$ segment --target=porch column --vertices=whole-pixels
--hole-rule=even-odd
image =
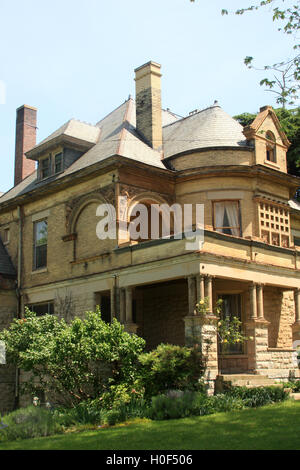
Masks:
[[[264,314],[263,295],[263,286],[262,284],[258,284],[257,287],[257,308],[258,318],[260,319],[264,318]]]
[[[212,276],[209,276],[209,274],[206,278],[206,291],[205,296],[208,297],[208,305],[210,314],[214,313],[213,312],[213,301],[212,282]]]
[[[195,276],[189,276],[188,279],[188,301],[189,315],[195,315],[196,295],[196,280]]]
[[[126,305],[125,304],[125,290],[126,289],[122,288],[120,290],[120,323],[124,324],[125,322]]]
[[[111,313],[111,322],[116,316],[116,290],[114,285],[110,290],[110,295]]]
[[[199,300],[203,300],[205,296],[205,279],[204,275],[197,275],[196,279],[197,289],[197,297],[196,301],[199,302]]]
[[[253,283],[250,287],[250,318],[246,324],[247,335],[249,338],[247,347],[248,353],[248,364],[249,370],[257,374],[266,375],[269,368],[268,333],[269,322],[265,320],[264,316],[263,299],[263,286]]]
[[[295,309],[295,322],[292,326],[293,336],[293,340],[295,340],[300,339],[300,289],[295,289],[294,293]]]
[[[136,333],[138,326],[137,324],[133,322],[132,313],[132,297],[133,299],[132,292],[132,288],[133,287],[129,286],[125,288],[125,326],[124,324],[125,330],[129,333]]]
[[[251,311],[250,315],[251,319],[256,319],[257,317],[257,295],[256,284],[252,283],[250,287],[250,311]]]

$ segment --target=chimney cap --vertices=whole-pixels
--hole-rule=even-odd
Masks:
[[[147,67],[151,67],[152,66],[156,68],[161,69],[161,64],[158,63],[153,61],[148,61],[148,62],[134,69],[134,71],[135,73],[140,70]]]
[[[260,112],[262,112],[268,110],[273,110],[273,107],[269,105],[266,105],[260,108]]]
[[[39,110],[37,108],[26,104],[25,104],[21,106],[16,109],[17,112],[25,108],[28,109],[30,109],[35,111]]]

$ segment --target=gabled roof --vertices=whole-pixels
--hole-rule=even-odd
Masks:
[[[16,276],[16,272],[14,267],[8,254],[2,242],[1,237],[0,240],[0,275]]]
[[[274,110],[271,106],[263,106],[260,110],[253,122],[249,125],[244,128],[244,135],[249,138],[253,138],[254,136],[259,130],[266,118],[270,115],[279,134],[283,143],[286,147],[290,147],[290,143],[286,135],[283,131],[279,120]]]
[[[200,149],[222,147],[227,147],[244,148],[248,146],[247,140],[243,134],[243,127],[234,119],[230,116],[217,104],[201,111],[196,112],[185,118],[178,120],[163,128],[164,157],[167,158],[177,154],[193,150]]]

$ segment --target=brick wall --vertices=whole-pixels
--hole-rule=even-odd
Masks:
[[[139,325],[138,334],[142,336],[146,341],[147,350],[154,348],[162,342],[181,345],[185,345],[185,337],[184,318],[188,313],[188,292],[186,279],[174,282],[164,283],[137,289],[138,293],[137,310],[137,324]]]

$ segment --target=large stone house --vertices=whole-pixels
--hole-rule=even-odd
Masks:
[[[26,305],[40,315],[47,312],[71,318],[99,305],[106,320],[117,317],[128,331],[144,336],[149,349],[163,342],[182,345],[190,344],[192,331],[200,343],[208,336],[211,342],[207,365],[207,378],[212,386],[216,377],[226,374],[254,374],[279,380],[298,373],[294,346],[300,326],[300,206],[293,198],[300,179],[287,174],[286,155],[289,143],[271,106],[263,106],[251,126],[244,128],[224,111],[216,102],[209,108],[181,117],[161,107],[161,73],[159,64],[150,62],[135,70],[136,99],[130,98],[94,125],[72,119],[36,145],[36,108],[23,106],[17,110],[15,170],[15,186],[0,198],[0,327],[7,326],[13,315],[22,317]],[[204,204],[204,244],[196,250],[187,250],[185,238],[167,237],[133,240],[117,232],[117,239],[100,240],[97,236],[97,206],[107,202],[117,208],[117,230],[121,220],[131,220],[133,208],[138,204]],[[242,346],[225,348],[219,343],[213,318],[214,306],[219,297],[223,298],[226,313],[240,316],[245,333],[253,338]],[[18,385],[5,366],[0,366],[0,409],[12,406]],[[205,297],[209,299],[210,311],[206,320],[195,314],[196,301]],[[119,208],[119,196],[127,196],[127,207]]]

